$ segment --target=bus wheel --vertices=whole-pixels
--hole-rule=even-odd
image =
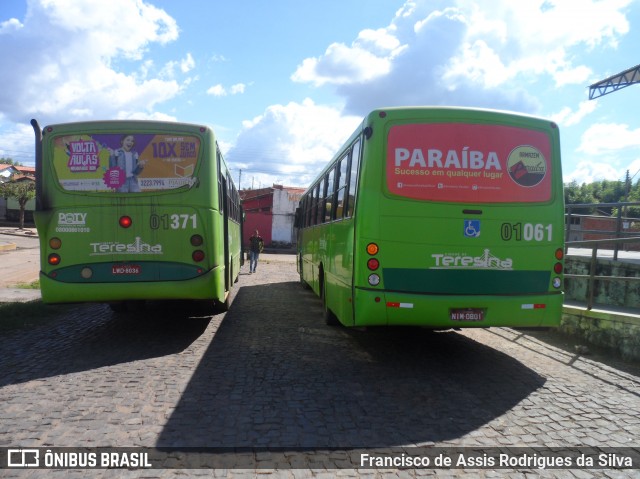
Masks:
[[[299,278],[301,286],[305,289],[311,289],[309,285],[304,279],[304,275],[302,255],[298,255],[298,262]]]
[[[230,294],[229,292],[225,292],[225,300],[223,301],[217,301],[216,304],[215,308],[217,312],[222,313],[227,312],[230,306]]]
[[[336,326],[340,324],[338,319],[336,315],[330,310],[327,304],[326,281],[327,280],[323,280],[322,289],[322,297],[324,313],[324,319],[326,324],[330,326]]]

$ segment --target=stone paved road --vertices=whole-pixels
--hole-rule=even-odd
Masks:
[[[303,470],[285,467],[300,457],[284,452],[278,469],[262,468],[215,470],[153,470],[45,471],[57,477],[335,477],[375,477],[458,476],[460,470],[326,469],[326,462],[313,463],[322,448],[384,448],[405,445],[428,445],[448,447],[517,446],[603,446],[640,448],[640,380],[638,366],[598,357],[583,358],[541,336],[508,329],[432,333],[417,329],[350,330],[324,326],[319,299],[300,286],[291,256],[268,256],[253,276],[244,267],[229,313],[211,316],[182,304],[151,304],[143,311],[117,315],[103,305],[77,305],[63,316],[33,328],[2,334],[0,342],[0,446],[44,447],[139,446],[173,448],[228,446],[298,448],[304,452]],[[635,477],[639,471],[590,469],[544,470],[521,467],[503,470],[465,469],[471,477]],[[0,470],[0,477],[41,477],[44,471]],[[330,459],[338,466],[346,462],[338,451]]]

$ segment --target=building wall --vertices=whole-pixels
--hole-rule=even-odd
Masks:
[[[601,231],[604,233],[583,233],[583,240],[599,240],[611,238],[615,238],[615,234],[617,218],[609,217],[597,217],[591,216],[582,218],[581,223],[583,230]],[[622,233],[631,233],[635,236],[640,235],[640,222],[632,219],[623,219],[622,224]],[[625,244],[623,249],[628,250],[640,250],[640,244],[637,243],[633,244]],[[608,249],[614,249],[613,244],[602,243],[599,248]]]
[[[289,189],[274,189],[273,194],[273,207],[272,238],[273,241],[287,244],[294,244],[296,239],[296,234],[294,226],[296,208],[299,204],[300,198],[303,190],[291,188]]]
[[[268,247],[280,247],[295,244],[297,235],[294,227],[295,219],[295,212],[301,197],[304,192],[304,188],[288,188],[281,185],[273,185],[273,187],[256,190],[244,190],[240,191],[245,218],[243,238],[244,244],[248,245],[249,238],[257,228]]]

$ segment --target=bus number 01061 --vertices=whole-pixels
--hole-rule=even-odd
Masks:
[[[196,214],[189,215],[187,214],[174,214],[170,215],[166,214],[161,215],[153,214],[150,217],[150,229],[160,229],[158,228],[166,229],[186,229],[189,227],[196,229],[197,225],[197,218]]]
[[[501,236],[502,240],[507,241],[513,240],[520,241],[552,241],[552,224],[544,225],[545,224],[517,223],[513,224],[509,223],[503,223],[501,226]]]

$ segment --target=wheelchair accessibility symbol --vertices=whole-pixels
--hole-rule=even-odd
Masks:
[[[480,220],[464,220],[464,236],[471,238],[480,237]]]

